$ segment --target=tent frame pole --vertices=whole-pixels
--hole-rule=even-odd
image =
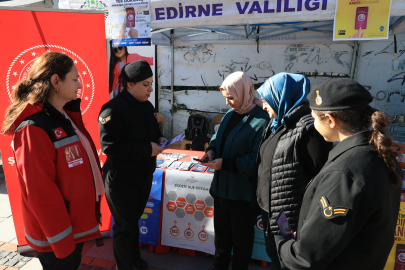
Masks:
[[[171,116],[171,122],[170,135],[172,138],[173,134],[174,128],[173,122],[174,124],[174,40],[175,42],[174,33],[174,29],[172,29],[170,33],[171,34],[170,38],[171,44],[171,85],[171,110],[170,108]]]

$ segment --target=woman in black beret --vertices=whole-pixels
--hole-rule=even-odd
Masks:
[[[281,259],[289,269],[326,269],[330,270],[383,269],[394,242],[395,229],[399,208],[403,174],[395,157],[395,153],[391,149],[392,141],[385,132],[390,119],[384,114],[368,105],[373,99],[370,93],[360,84],[350,79],[338,79],[327,81],[313,88],[308,96],[316,128],[326,141],[340,143],[330,152],[328,160],[320,172],[307,186],[299,218],[296,240],[279,241],[278,248]]]
[[[139,247],[139,233],[138,222],[145,208],[151,189],[153,176],[156,166],[156,156],[165,149],[157,145],[166,141],[159,129],[153,106],[148,100],[152,92],[153,75],[150,65],[144,60],[129,63],[121,69],[121,82],[125,89],[102,107],[99,117],[99,127],[100,141],[103,152],[107,155],[107,160],[103,168],[103,176],[105,184],[107,202],[115,222],[113,229],[113,246],[116,263],[119,270],[143,269],[148,267],[148,263],[141,259]]]

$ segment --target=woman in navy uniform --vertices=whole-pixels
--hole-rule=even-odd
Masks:
[[[340,143],[330,152],[328,160],[320,172],[307,186],[300,214],[296,240],[280,241],[278,247],[281,259],[289,269],[346,269],[383,269],[394,242],[394,234],[400,202],[401,187],[403,174],[395,158],[395,154],[390,148],[392,141],[385,133],[389,120],[385,114],[369,106],[373,99],[370,93],[360,84],[350,79],[330,80],[312,88],[308,98],[315,122],[315,127],[325,140]]]
[[[151,189],[153,176],[156,166],[156,156],[165,149],[157,145],[167,141],[159,130],[154,107],[148,100],[152,92],[153,74],[149,64],[144,59],[128,64],[122,68],[121,75],[122,85],[126,88],[102,107],[99,117],[99,127],[100,141],[103,152],[107,155],[107,160],[103,168],[103,176],[105,184],[107,201],[115,222],[113,229],[113,246],[117,269],[122,270],[144,269],[148,267],[148,263],[141,259],[139,248],[139,233],[138,222],[145,208]]]

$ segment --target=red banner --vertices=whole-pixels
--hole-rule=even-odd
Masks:
[[[0,31],[2,38],[0,45],[1,58],[0,65],[0,81],[1,85],[0,98],[0,121],[3,122],[6,108],[11,104],[12,88],[18,80],[25,79],[35,59],[46,51],[55,51],[64,53],[73,59],[80,73],[80,81],[83,87],[78,94],[82,100],[81,106],[84,124],[95,142],[102,165],[106,157],[102,152],[100,148],[97,119],[101,106],[108,101],[108,80],[104,14],[100,13],[80,13],[60,11],[0,10]],[[19,246],[26,245],[21,208],[21,199],[15,164],[11,147],[12,136],[1,136],[0,146],[8,192]],[[102,216],[103,224],[100,231],[108,231],[110,226],[110,213],[105,198],[102,198]]]

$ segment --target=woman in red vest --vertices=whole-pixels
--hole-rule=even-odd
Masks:
[[[18,82],[13,88],[13,102],[7,110],[2,129],[2,134],[15,136],[12,145],[21,192],[25,235],[28,244],[38,252],[38,257],[44,269],[73,270],[79,267],[81,260],[81,253],[84,242],[100,236],[99,226],[100,220],[100,196],[105,192],[101,175],[100,164],[95,146],[89,134],[84,127],[80,110],[80,101],[77,97],[78,90],[82,88],[79,73],[72,59],[64,54],[56,52],[47,52],[38,58],[33,64],[27,78]]]

